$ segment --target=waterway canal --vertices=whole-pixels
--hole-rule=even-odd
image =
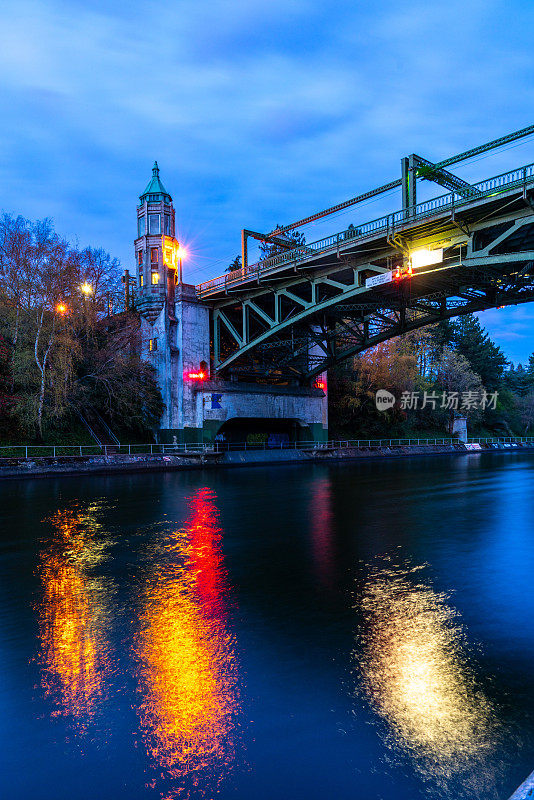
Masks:
[[[15,481],[0,484],[0,794],[13,800],[163,800],[258,799],[416,800],[427,798],[505,800],[534,767],[534,455],[499,453],[348,464]]]

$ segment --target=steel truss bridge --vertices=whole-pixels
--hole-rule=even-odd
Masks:
[[[448,171],[446,167],[534,132],[534,125],[436,164],[414,154],[401,160],[402,178],[267,235],[243,230],[243,268],[197,285],[197,296],[212,307],[212,349],[216,374],[242,378],[305,382],[343,360],[391,338],[455,316],[534,300],[534,163],[471,185]],[[296,246],[289,233],[294,228],[397,187],[402,187],[403,207],[398,211],[308,244]],[[279,252],[254,264],[247,263],[247,240],[250,235],[270,243]],[[416,197],[417,180],[430,180],[450,190],[446,193],[419,204]],[[422,251],[428,266],[417,266],[416,255]]]

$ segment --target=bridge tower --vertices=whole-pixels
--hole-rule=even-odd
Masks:
[[[150,181],[141,196],[137,211],[137,237],[135,241],[135,256],[137,283],[137,309],[141,317],[141,337],[142,357],[154,366],[165,407],[161,421],[160,440],[172,442],[175,435],[178,442],[201,441],[203,415],[198,413],[198,400],[194,385],[187,375],[203,373],[205,378],[209,377],[210,350],[209,337],[209,307],[197,301],[195,287],[182,282],[182,249],[176,235],[175,214],[171,196],[164,187],[160,178],[158,165],[155,161]]]
[[[136,308],[140,315],[142,357],[154,367],[165,406],[158,435],[161,442],[194,443],[212,443],[216,437],[225,441],[259,440],[274,443],[285,440],[324,441],[327,437],[326,375],[308,385],[271,385],[263,381],[247,383],[229,371],[222,375],[215,374],[210,345],[210,330],[213,326],[213,309],[209,302],[199,299],[197,287],[183,282],[181,256],[183,249],[177,236],[172,198],[163,185],[155,161],[150,181],[142,194],[137,209],[137,237],[134,244],[137,282]]]

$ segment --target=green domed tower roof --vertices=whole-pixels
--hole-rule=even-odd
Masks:
[[[157,161],[155,161],[152,171],[152,177],[140,198],[141,203],[146,201],[151,202],[159,202],[163,201],[168,203],[172,203],[172,198],[163,185],[159,176],[159,169]]]

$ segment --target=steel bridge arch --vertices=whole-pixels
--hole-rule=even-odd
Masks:
[[[277,274],[258,278],[254,285],[247,284],[228,291],[213,304],[214,365],[218,374],[234,371],[250,375],[280,374],[306,381],[352,355],[399,335],[445,319],[491,308],[534,301],[534,214],[530,194],[522,192],[485,208],[485,216],[476,207],[473,214],[454,215],[433,225],[413,226],[394,238],[381,236],[374,242],[359,243],[334,258],[330,254],[299,265],[292,263]],[[409,252],[423,245],[443,248],[443,262],[412,275],[406,274]],[[381,275],[388,282],[378,286],[369,286],[369,278],[376,280]],[[392,267],[401,270],[401,280],[392,280]]]

